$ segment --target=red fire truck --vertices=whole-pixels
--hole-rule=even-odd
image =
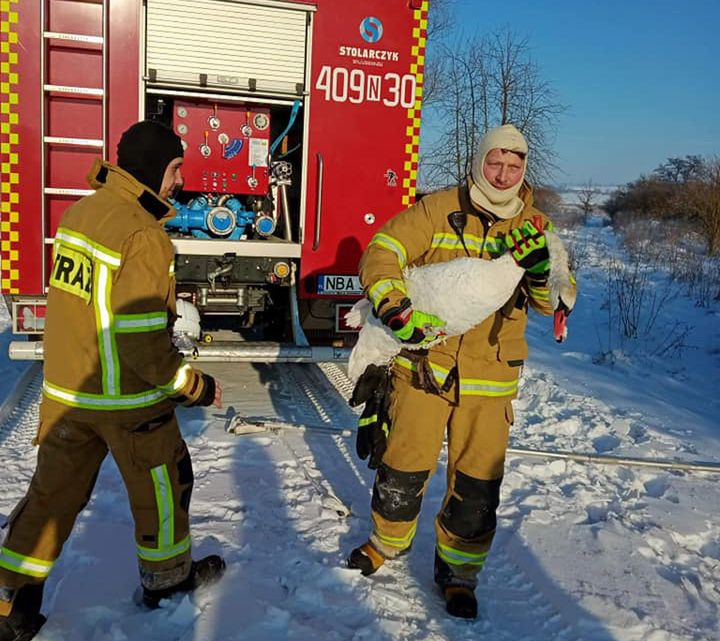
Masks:
[[[178,295],[199,309],[204,333],[193,352],[201,358],[217,360],[325,360],[345,357],[343,314],[361,293],[356,268],[363,248],[388,217],[414,202],[428,0],[0,0],[2,85],[1,108],[1,281],[16,332],[30,339],[12,342],[11,358],[41,359],[45,293],[52,262],[53,237],[65,208],[90,191],[84,179],[96,155],[115,163],[117,140],[130,123],[152,117],[171,125],[183,141],[185,186],[176,203],[178,214],[166,227],[175,244]],[[224,341],[220,327],[255,336],[259,341]]]

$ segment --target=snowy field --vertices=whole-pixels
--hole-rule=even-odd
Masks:
[[[350,390],[340,365],[207,365],[225,386],[225,409],[180,411],[182,428],[193,455],[197,482],[192,506],[195,555],[221,551],[229,565],[223,582],[200,594],[166,603],[160,611],[142,612],[131,601],[137,581],[131,520],[119,474],[111,460],[104,465],[93,500],[84,512],[48,582],[43,608],[50,620],[37,638],[41,641],[240,641],[428,641],[486,639],[494,641],[714,641],[720,638],[720,495],[717,490],[720,475],[516,456],[508,457],[496,540],[478,590],[481,614],[475,623],[449,619],[432,583],[433,519],[443,492],[443,468],[431,483],[412,552],[367,579],[343,567],[346,553],[367,536],[372,475],[354,455],[354,437],[326,431],[354,428],[355,415],[344,404]],[[551,321],[534,315],[529,332],[531,352],[516,410],[511,445],[520,448],[720,464],[720,397],[716,391],[720,366],[720,305],[701,308],[679,294],[667,303],[660,326],[680,320],[692,328],[682,352],[655,356],[613,337],[607,326],[604,266],[620,249],[609,227],[587,227],[564,233],[566,240],[582,248],[579,303],[569,322],[569,340],[560,346],[552,341]],[[22,494],[33,471],[35,451],[30,443],[35,425],[40,380],[37,376],[25,395],[24,411],[13,413],[0,427],[0,514],[7,515]],[[229,418],[235,414],[276,423],[299,425],[240,437],[226,433]],[[22,370],[6,358],[7,328],[1,336],[0,395],[6,396]],[[333,492],[351,511],[349,518],[339,515],[330,497]]]

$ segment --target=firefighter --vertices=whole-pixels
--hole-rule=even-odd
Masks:
[[[368,541],[351,551],[346,563],[366,575],[376,572],[385,561],[397,558],[411,547],[422,500],[447,433],[447,490],[435,523],[436,538],[434,576],[451,615],[467,618],[477,617],[476,579],[487,559],[496,528],[496,517],[510,427],[513,422],[512,399],[516,398],[521,370],[527,355],[525,332],[529,305],[544,316],[552,314],[548,288],[549,256],[543,231],[552,227],[547,217],[533,206],[532,188],[524,181],[528,150],[526,139],[513,125],[506,125],[487,131],[473,160],[471,174],[462,185],[432,194],[390,220],[370,242],[360,262],[360,279],[376,314],[400,340],[422,348],[401,351],[389,370],[370,365],[358,382],[350,404],[366,403],[357,432],[357,453],[377,470],[372,497],[372,532]],[[463,256],[492,259],[509,251],[526,273],[512,296],[500,310],[464,334],[424,350],[421,346],[441,334],[444,320],[414,308],[406,292],[402,271],[407,267],[439,263]]]
[[[222,387],[210,376],[188,365],[171,342],[171,330],[175,309],[174,250],[161,224],[175,213],[167,199],[182,183],[183,146],[173,131],[158,123],[145,120],[128,128],[118,144],[118,166],[96,160],[88,179],[95,192],[68,208],[57,229],[47,303],[43,394],[36,442],[39,446],[36,470],[26,494],[9,517],[9,531],[0,552],[0,641],[31,639],[46,619],[40,612],[43,586],[79,513],[88,502],[102,461],[110,450],[125,483],[133,515],[143,603],[156,608],[160,600],[180,591],[189,591],[220,577],[226,565],[218,555],[192,561],[188,511],[194,477],[189,452],[180,434],[174,410],[175,406],[221,406]]]

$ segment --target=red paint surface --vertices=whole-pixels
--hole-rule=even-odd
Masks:
[[[190,191],[264,195],[268,192],[269,171],[266,158],[253,169],[250,152],[253,141],[264,141],[266,156],[269,152],[270,110],[256,106],[218,103],[175,101],[173,115],[173,125],[176,132],[186,144],[182,173],[185,181],[184,190]],[[226,158],[227,152],[234,140],[241,145],[240,151],[232,158]],[[264,119],[266,124],[264,130],[255,126],[256,119]],[[201,149],[206,144],[211,153],[207,158],[202,155]],[[221,133],[231,141],[224,146],[220,141]],[[254,176],[258,186],[250,186],[247,179]],[[242,127],[249,127],[245,136]],[[217,129],[212,128],[211,124],[217,124]]]
[[[390,217],[402,210],[403,180],[408,125],[407,106],[384,104],[394,101],[393,87],[397,76],[402,78],[410,74],[413,16],[407,0],[370,0],[360,3],[342,3],[324,0],[314,17],[313,56],[311,79],[311,105],[307,213],[301,264],[301,296],[316,297],[315,277],[319,274],[356,274],[361,253],[371,238]],[[376,17],[382,24],[382,37],[375,43],[368,42],[361,36],[360,25],[367,17]],[[318,249],[313,249],[317,219],[319,155],[324,161],[320,239]],[[384,52],[392,59],[397,53],[397,60],[377,60],[348,54],[352,47],[363,51],[369,57],[369,51]],[[398,175],[395,186],[388,179],[388,170]],[[369,213],[375,218],[371,225],[365,221]],[[348,80],[347,99],[344,83],[346,76]],[[325,88],[329,73],[330,90]],[[350,87],[351,74],[356,90]]]

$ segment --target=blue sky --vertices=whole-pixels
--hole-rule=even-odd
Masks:
[[[556,176],[556,183],[578,184],[591,180],[597,184],[621,184],[648,173],[671,156],[698,154],[705,156],[720,155],[720,0],[573,0],[501,0],[493,3],[480,0],[454,0],[454,13],[463,33],[486,33],[508,26],[513,32],[528,38],[531,54],[540,67],[543,78],[556,89],[559,101],[569,107],[559,120],[555,147],[562,172]]]

